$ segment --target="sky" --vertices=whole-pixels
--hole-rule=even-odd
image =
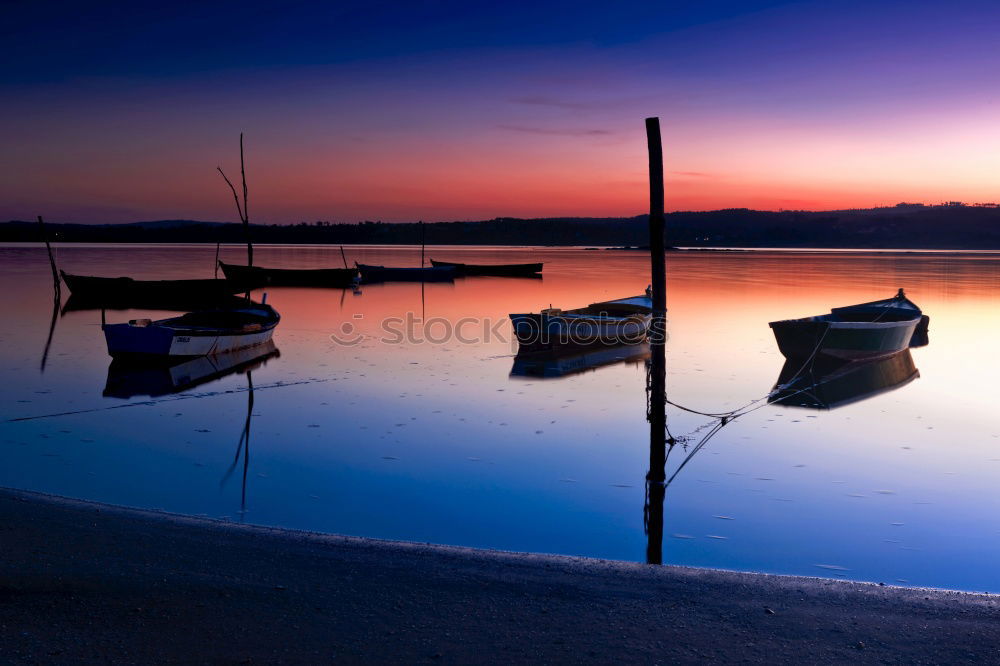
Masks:
[[[1000,4],[993,2],[854,2],[596,2],[410,2],[319,3],[104,3],[82,12],[80,3],[18,2],[0,4],[0,220],[44,217],[54,222],[102,223],[160,219],[237,220],[231,194],[215,168],[239,175],[239,132],[245,132],[251,222],[272,223],[491,219],[500,216],[632,216],[649,206],[644,117],[659,116],[663,132],[667,210],[707,210],[735,207],[818,210],[952,200],[1000,202]]]

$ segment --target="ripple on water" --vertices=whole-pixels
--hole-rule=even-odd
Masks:
[[[826,570],[837,571],[850,571],[850,569],[846,567],[840,565],[826,564],[814,564],[815,567],[821,568]]]

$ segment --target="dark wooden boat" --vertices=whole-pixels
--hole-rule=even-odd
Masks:
[[[269,340],[261,345],[214,355],[180,359],[169,357],[159,362],[137,362],[119,358],[113,359],[109,366],[104,396],[125,399],[140,396],[156,397],[186,391],[235,373],[245,373],[263,365],[280,354],[273,341]]]
[[[193,301],[206,301],[265,286],[264,282],[254,281],[239,283],[229,280],[209,279],[155,280],[137,280],[127,277],[114,278],[73,275],[62,271],[61,275],[72,295],[86,301],[109,302],[170,301],[178,302]]]
[[[829,314],[790,320],[770,322],[780,351],[788,359],[807,359],[819,355],[849,360],[872,359],[897,353],[909,347],[920,325],[926,321],[920,309],[906,297],[902,289],[893,298],[834,309]]]
[[[212,355],[235,351],[264,344],[271,340],[273,330],[280,321],[280,315],[269,305],[245,301],[241,308],[196,311],[164,320],[135,319],[126,323],[102,325],[110,356],[142,360],[158,357],[192,357]]]
[[[510,264],[471,264],[430,260],[433,267],[454,267],[457,276],[535,277],[542,272],[543,263]]]
[[[348,287],[354,282],[358,275],[357,268],[288,269],[227,264],[220,260],[219,265],[227,279],[241,284],[252,283],[261,283],[271,286],[305,286],[328,287]]]
[[[929,316],[923,313],[917,305],[905,297],[905,292],[901,288],[895,297],[856,305],[831,309],[831,313],[837,315],[861,315],[865,314],[878,316],[887,309],[892,311],[916,313],[920,315],[920,321],[909,344],[910,347],[926,346],[929,342]]]
[[[587,307],[570,310],[549,307],[538,313],[513,313],[509,315],[516,336],[521,346],[533,350],[564,346],[587,346],[596,342],[612,345],[637,343],[646,340],[652,320],[652,299],[647,294],[591,304]]]
[[[821,358],[806,368],[794,360],[786,360],[772,393],[770,403],[813,409],[828,410],[865,400],[902,387],[919,377],[919,372],[914,363],[911,352],[907,349],[901,352],[869,361],[843,361],[827,357]]]
[[[455,267],[415,267],[411,268],[399,267],[391,267],[356,264],[361,276],[361,281],[366,283],[394,281],[423,282],[444,282],[453,281],[456,274]]]

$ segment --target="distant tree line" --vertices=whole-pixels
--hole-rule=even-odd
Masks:
[[[1000,208],[964,206],[922,206],[823,212],[783,211],[778,212],[732,209],[707,212],[679,212],[667,214],[666,241],[669,246],[694,247],[786,247],[974,249],[1000,249]],[[258,243],[344,244],[419,244],[424,237],[428,244],[625,246],[648,244],[646,215],[622,218],[499,218],[482,221],[418,223],[386,223],[382,222],[340,223],[318,222],[287,225],[251,225],[251,237]],[[171,220],[165,221],[107,225],[47,224],[51,239],[62,242],[171,243],[243,243],[245,234],[240,224]],[[11,221],[0,225],[0,242],[41,241],[40,231],[36,222]]]

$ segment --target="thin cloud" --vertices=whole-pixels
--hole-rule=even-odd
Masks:
[[[548,97],[542,96],[524,96],[511,99],[512,102],[520,104],[555,107],[559,108],[580,110],[594,108],[595,105],[581,102],[576,102]]]
[[[504,130],[525,133],[546,135],[567,136],[608,136],[613,134],[614,132],[604,129],[556,129],[526,126],[499,124],[497,127]]]
[[[672,171],[668,173],[675,175],[696,178],[709,178],[713,177],[713,174],[707,172],[689,171]]]

